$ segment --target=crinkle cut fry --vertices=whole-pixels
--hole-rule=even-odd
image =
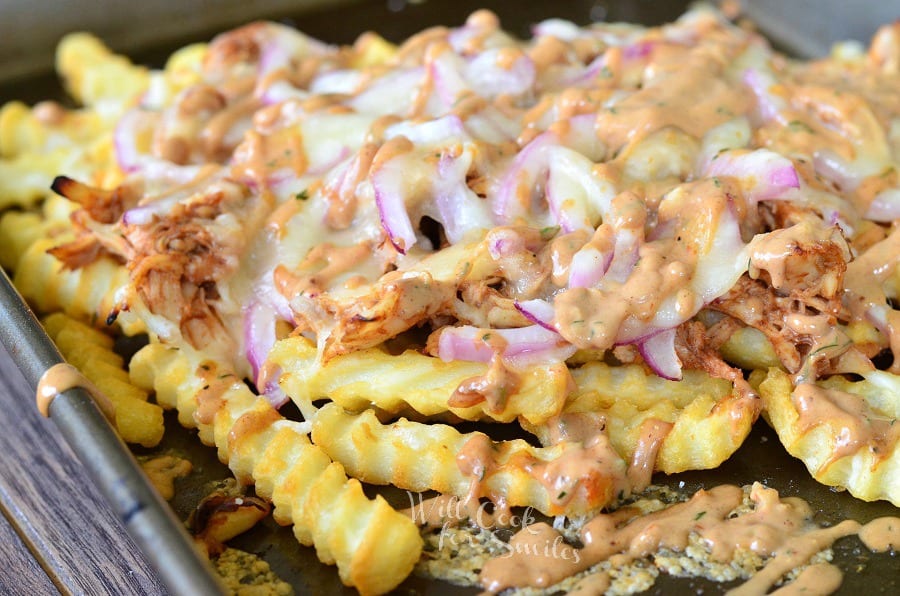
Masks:
[[[124,266],[108,257],[99,258],[78,269],[69,269],[48,252],[73,238],[68,218],[72,204],[64,198],[54,196],[45,201],[42,214],[9,212],[0,216],[0,232],[9,241],[4,243],[0,264],[14,271],[13,280],[17,288],[38,313],[50,313],[60,311],[78,320],[102,326],[111,312],[116,309],[116,293],[128,283],[128,272]],[[144,323],[133,317],[123,317],[117,324],[129,336],[145,331]]]
[[[220,458],[227,462],[238,478],[256,482],[257,493],[273,501],[276,520],[284,524],[293,523],[295,535],[302,543],[314,545],[321,561],[337,565],[342,582],[356,588],[363,594],[379,594],[391,590],[409,574],[421,553],[423,542],[411,519],[396,511],[380,496],[372,500],[366,497],[358,480],[348,479],[341,465],[332,461],[319,446],[311,444],[300,424],[283,419],[265,399],[252,393],[241,380],[202,358],[155,342],[143,348],[132,358],[131,371],[135,384],[156,390],[158,401],[165,406],[179,408],[181,422],[199,429],[201,440],[218,448]]]
[[[98,113],[88,110],[70,110],[54,104],[47,103],[31,109],[20,102],[11,102],[0,107],[0,208],[11,206],[31,207],[38,201],[51,197],[50,185],[55,176],[61,172],[100,184],[115,183],[122,175],[116,165],[111,132],[112,123],[104,122]],[[52,123],[45,122],[48,116],[53,119]]]
[[[758,415],[759,399],[742,395],[727,380],[714,378],[702,371],[686,370],[682,382],[668,381],[650,373],[641,365],[625,365],[613,367],[601,362],[591,362],[572,370],[576,386],[563,411],[563,422],[567,415],[589,414],[605,419],[611,442],[628,461],[638,447],[643,421],[653,418],[674,424],[660,445],[654,470],[666,473],[715,468],[730,456],[744,441]],[[536,434],[543,444],[551,443],[547,428],[524,425],[527,430]]]
[[[402,418],[390,424],[382,424],[371,409],[358,414],[348,413],[336,403],[328,403],[319,410],[313,422],[313,441],[355,476],[365,482],[382,485],[391,484],[403,489],[419,492],[431,490],[464,498],[486,496],[508,505],[532,507],[548,515],[580,514],[599,509],[615,499],[621,486],[618,480],[625,472],[625,463],[607,444],[603,435],[601,449],[588,455],[581,443],[562,443],[549,447],[535,447],[520,439],[493,443],[481,432],[461,433],[450,425],[417,423]],[[582,477],[572,479],[579,489],[566,500],[558,500],[540,480],[542,466],[582,457],[604,465],[601,471],[587,469]],[[489,452],[482,458],[470,442],[483,443]],[[463,472],[463,465],[474,466],[474,473]],[[480,485],[477,494],[472,494],[473,481]],[[468,464],[460,464],[462,459],[469,459]]]
[[[114,53],[97,37],[88,33],[79,32],[66,35],[57,46],[56,57],[56,69],[63,79],[70,94],[78,101],[88,106],[93,107],[105,101],[124,106],[135,100],[145,90],[149,83],[149,73],[146,68],[132,64],[128,58]]]
[[[136,443],[146,447],[155,447],[161,440],[164,433],[164,424],[162,408],[148,401],[148,393],[132,384],[126,371],[122,357],[113,350],[114,340],[109,336],[62,313],[56,313],[49,316],[42,322],[48,334],[56,344],[68,363],[80,370],[102,393],[113,406],[115,426],[122,439],[128,443]]]
[[[773,368],[766,373],[759,371],[754,372],[750,382],[757,383],[764,407],[763,415],[776,432],[788,452],[802,461],[815,479],[826,485],[844,487],[857,498],[868,501],[885,499],[900,507],[900,444],[897,440],[900,430],[895,422],[900,416],[900,377],[883,371],[871,371],[863,381],[853,382],[837,377],[818,382],[817,387],[847,393],[864,401],[864,416],[846,425],[847,415],[839,415],[814,419],[806,424],[792,394],[795,390],[789,375],[783,371]],[[879,425],[888,430],[886,445],[881,440],[877,431],[853,452],[840,454],[841,446],[860,432]]]
[[[301,404],[309,404],[320,398],[331,399],[350,411],[360,411],[373,405],[384,411],[396,414],[408,407],[425,416],[433,416],[449,412],[465,420],[491,420],[508,423],[519,417],[539,425],[560,412],[570,388],[571,376],[565,364],[559,363],[533,368],[522,375],[520,386],[512,392],[501,410],[492,410],[486,401],[464,408],[449,407],[448,400],[463,381],[486,373],[488,366],[484,363],[460,361],[447,362],[411,350],[398,355],[392,355],[378,348],[372,348],[334,357],[323,363],[318,359],[315,345],[299,335],[278,341],[269,355],[269,364],[281,370],[280,383],[286,393]]]
[[[101,258],[82,268],[74,270],[65,269],[61,263],[46,251],[59,245],[55,239],[41,238],[30,245],[19,261],[14,277],[15,285],[30,304],[43,314],[61,310],[76,319],[102,325],[116,306],[115,293],[128,283],[128,274],[122,265],[108,258]],[[144,330],[142,323],[128,324],[125,330],[130,335]]]

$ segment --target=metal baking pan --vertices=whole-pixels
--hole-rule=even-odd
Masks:
[[[349,43],[364,30],[373,29],[396,42],[430,25],[461,23],[470,12],[486,6],[498,13],[505,28],[524,37],[533,22],[556,16],[582,23],[597,19],[658,24],[677,18],[689,2],[561,0],[551,3],[493,2],[465,0],[387,0],[355,2],[264,0],[248,3],[237,0],[146,0],[138,7],[131,3],[99,1],[70,3],[26,2],[5,2],[0,5],[0,57],[0,100],[59,98],[60,87],[49,73],[53,44],[63,32],[87,28],[141,61],[158,65],[169,51],[187,42],[209,38],[216,31],[257,18],[273,18],[291,24],[316,37],[334,43]],[[172,415],[167,417],[166,436],[159,448],[134,450],[139,455],[174,451],[190,458],[196,471],[177,485],[177,495],[168,507],[148,488],[129,451],[113,433],[93,403],[79,391],[70,391],[53,403],[51,415],[119,515],[173,594],[215,594],[220,590],[204,562],[196,558],[181,524],[213,482],[230,476],[212,449],[203,447],[192,432],[182,429]],[[786,455],[773,432],[760,422],[742,447],[727,463],[715,470],[654,478],[657,482],[690,491],[723,483],[747,484],[757,479],[787,495],[800,496],[810,502],[822,524],[850,518],[865,522],[881,515],[897,515],[897,509],[886,502],[866,503],[814,482],[800,462]],[[874,0],[853,4],[832,0],[744,0],[745,11],[780,47],[800,56],[822,55],[833,42],[847,37],[866,41],[878,24],[900,17],[889,4]],[[319,563],[313,550],[297,544],[291,531],[268,519],[232,542],[233,546],[260,555],[299,594],[354,593],[341,585],[335,569]],[[0,335],[6,345],[19,344],[12,352],[29,382],[35,384],[43,371],[60,357],[34,318],[4,277],[0,282]],[[846,572],[840,593],[898,593],[900,589],[900,559],[870,554],[855,537],[837,542],[834,561]],[[698,579],[679,579],[662,574],[650,592],[656,594],[721,592],[731,586]],[[398,593],[478,593],[477,589],[465,589],[412,577],[398,588]],[[405,494],[387,495],[403,505]],[[135,29],[135,10],[140,10],[141,26]]]
[[[184,528],[171,510],[151,486],[128,449],[97,406],[95,400],[83,389],[77,387],[60,393],[50,404],[49,411],[51,418],[99,488],[130,535],[152,562],[163,581],[173,594],[186,593],[211,596],[222,593],[218,583],[211,574],[208,562],[199,557]],[[63,361],[62,356],[13,286],[6,273],[0,270],[0,339],[31,386],[36,387],[45,370]],[[190,586],[190,592],[182,592],[180,586]]]

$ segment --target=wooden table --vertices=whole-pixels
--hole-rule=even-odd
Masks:
[[[5,350],[0,345],[0,512],[0,594],[69,594],[154,595],[167,593],[140,552],[130,539],[50,420],[40,417],[35,407],[33,393]]]

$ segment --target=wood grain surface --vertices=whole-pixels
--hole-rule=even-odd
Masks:
[[[7,522],[0,530],[0,594],[55,594],[54,583],[63,594],[110,595],[148,595],[167,594],[140,552],[127,535],[69,448],[65,445],[52,422],[37,413],[32,392],[5,350],[0,345],[0,501]]]
[[[59,594],[57,589],[32,555],[8,521],[4,516],[0,515],[0,572],[0,594]]]

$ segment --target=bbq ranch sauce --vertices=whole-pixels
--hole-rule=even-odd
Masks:
[[[36,404],[39,411],[43,416],[48,417],[50,405],[57,395],[77,387],[85,390],[93,399],[106,418],[111,422],[115,423],[115,405],[102,392],[75,367],[67,363],[57,363],[45,371],[39,381],[36,391]]]
[[[755,483],[747,495],[740,487],[725,485],[698,492],[688,500],[647,514],[641,514],[639,509],[626,506],[612,513],[597,515],[582,526],[577,537],[582,547],[572,546],[570,538],[544,522],[523,527],[512,537],[503,553],[487,561],[480,574],[481,586],[492,594],[511,588],[546,588],[577,576],[564,585],[573,589],[573,593],[601,593],[611,585],[607,569],[618,569],[643,557],[669,551],[683,552],[689,545],[706,551],[705,558],[714,563],[728,563],[743,552],[750,552],[763,558],[766,563],[743,583],[728,593],[736,595],[764,594],[784,580],[786,573],[809,564],[814,557],[841,538],[856,534],[871,551],[884,552],[900,545],[900,517],[879,518],[865,525],[849,520],[824,528],[812,523],[812,509],[799,498],[780,498],[776,491]],[[797,594],[829,594],[841,584],[841,571],[829,563],[817,562],[804,569],[795,579],[781,588],[778,593]]]
[[[317,347],[314,368],[362,350],[387,348],[409,338],[427,357],[486,364],[484,373],[459,380],[433,404],[438,416],[366,404],[385,417],[413,416],[412,424],[459,423],[448,411],[483,404],[484,421],[505,410],[538,368],[558,367],[569,384],[535,433],[543,444],[513,451],[480,432],[444,455],[455,484],[421,513],[420,525],[443,531],[474,519],[483,534],[504,525],[510,534],[478,566],[478,584],[488,592],[558,586],[585,594],[620,590],[615,570],[662,553],[702,552],[709,565],[726,566],[747,555],[758,559],[734,594],[764,594],[804,566],[780,591],[824,593],[838,588],[842,575],[819,554],[844,537],[856,535],[873,551],[897,548],[898,517],[817,527],[807,504],[764,487],[715,486],[677,503],[630,500],[648,487],[661,454],[690,443],[677,470],[712,467],[731,455],[756,421],[764,398],[720,349],[739,328],[764,337],[784,375],[800,435],[828,425],[838,428],[828,466],[869,450],[879,466],[897,454],[900,426],[862,395],[825,387],[830,380],[874,372],[880,356],[894,356],[886,371],[900,375],[898,155],[900,148],[900,24],[883,28],[868,53],[803,63],[775,54],[758,34],[709,9],[696,9],[670,25],[654,28],[598,23],[585,27],[555,19],[536,24],[532,40],[515,39],[489,11],[477,11],[460,28],[432,27],[394,48],[364,36],[355,47],[330,46],[275,23],[258,23],[221,35],[209,45],[193,84],[168,98],[166,89],[149,89],[116,124],[112,142],[124,184],[110,191],[69,180],[53,189],[81,206],[73,216],[75,239],[50,252],[72,270],[111,256],[130,274],[117,305],[143,322],[154,341],[203,353],[198,390],[178,413],[223,453],[274,426],[282,400],[292,397],[311,425],[319,398],[336,399],[342,388],[307,399],[284,395],[277,378],[307,364],[274,365],[276,343],[300,335]],[[575,371],[600,362],[618,372],[640,369],[640,402],[617,394],[606,404],[577,411]],[[110,418],[114,408],[74,368],[59,364],[46,372],[37,390],[38,406],[45,415],[53,396],[71,387],[86,387]],[[701,388],[689,380],[683,405],[652,381],[678,382],[698,372],[732,384],[737,400],[718,399],[701,413]],[[250,384],[274,409],[244,414],[223,434],[217,422],[232,392]],[[554,523],[513,523],[512,503],[519,487]],[[339,570],[347,582],[386,571],[355,562]],[[66,114],[44,105],[36,114],[48,127]],[[348,542],[371,554],[369,527]],[[393,480],[401,490],[413,485],[397,460]],[[330,543],[313,531],[316,550],[327,560]],[[309,508],[331,523],[330,500]],[[347,446],[350,458],[375,449],[362,442]],[[621,448],[611,430],[635,430]],[[732,440],[716,442],[716,431],[730,425]],[[698,464],[698,451],[714,452],[717,461]],[[512,431],[532,431],[524,414]],[[855,493],[855,476],[837,482]],[[417,450],[448,448],[423,441]]]

